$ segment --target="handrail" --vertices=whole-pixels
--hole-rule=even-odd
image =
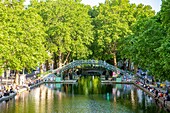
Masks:
[[[100,60],[73,60],[73,62],[68,63],[68,64],[63,66],[63,67],[53,70],[52,73],[56,73],[55,72],[59,71],[60,74],[69,69],[76,68],[74,67],[80,66],[85,64],[96,65],[100,67],[106,68],[107,70],[119,72],[118,71],[121,73],[124,73],[124,71],[119,69],[119,68],[116,67],[104,61]]]

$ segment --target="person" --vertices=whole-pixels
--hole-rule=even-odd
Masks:
[[[14,93],[13,88],[11,85],[10,92],[10,93]]]
[[[157,92],[159,91],[155,89],[155,97],[157,97],[159,92]]]
[[[0,98],[2,98],[3,94],[1,89],[0,92]]]
[[[154,86],[154,82],[155,82],[153,78],[152,79],[152,83]]]
[[[7,89],[4,93],[4,96],[9,96],[9,91]]]
[[[154,96],[156,104],[158,102],[158,98],[156,98],[160,95],[158,95],[158,91],[155,89],[154,88],[155,93],[154,91],[155,96]]]
[[[156,89],[154,88],[153,87],[152,93],[156,94],[155,93]]]
[[[152,92],[153,92],[154,88],[150,87],[149,91]]]
[[[170,87],[169,85],[166,89],[166,93],[169,94]]]
[[[158,93],[158,98],[163,97],[164,93],[159,90]]]
[[[163,104],[165,108],[165,106],[166,102],[165,104],[166,101],[170,101],[170,97],[166,92],[164,98],[164,103]]]

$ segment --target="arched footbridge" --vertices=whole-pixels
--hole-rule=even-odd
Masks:
[[[83,66],[84,65],[90,65],[103,68],[107,70],[112,71],[116,73],[124,73],[124,71],[118,68],[117,68],[114,66],[104,61],[100,60],[73,60],[75,61],[71,62],[68,64],[60,68],[52,70],[53,75],[55,73],[62,78],[63,77],[63,73],[66,71],[71,70],[69,69],[74,69],[74,68]]]

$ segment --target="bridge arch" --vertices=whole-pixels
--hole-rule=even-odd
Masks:
[[[61,79],[63,77],[63,73],[68,70],[71,69],[73,69],[79,66],[86,65],[91,65],[101,67],[107,69],[105,70],[113,71],[117,73],[124,73],[124,71],[118,68],[117,68],[114,66],[104,61],[100,60],[74,60],[74,61],[69,63],[69,64],[66,65],[61,68],[59,68],[55,70],[53,70],[53,73],[56,73],[61,76]]]

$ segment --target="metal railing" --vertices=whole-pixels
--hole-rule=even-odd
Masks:
[[[63,66],[63,67],[52,70],[51,71],[51,72],[43,77],[43,79],[44,79],[52,74],[56,73],[58,77],[62,77],[61,78],[63,77],[63,72],[68,70],[70,69],[74,69],[76,67],[86,65],[90,65],[99,67],[104,68],[107,70],[113,71],[117,73],[121,73],[123,74],[127,73],[127,72],[116,67],[104,61],[100,60],[73,60],[73,62],[67,63],[69,64]]]
[[[104,61],[100,60],[73,60],[75,61],[71,62],[68,64],[59,69],[58,70],[60,74],[67,70],[74,68],[78,66],[81,66],[85,64],[90,65],[96,66],[100,67],[105,68],[108,70],[117,72],[120,71],[118,72],[123,72],[124,74],[124,71],[119,69],[120,68],[117,68],[114,66]],[[56,69],[54,72],[57,71]]]

